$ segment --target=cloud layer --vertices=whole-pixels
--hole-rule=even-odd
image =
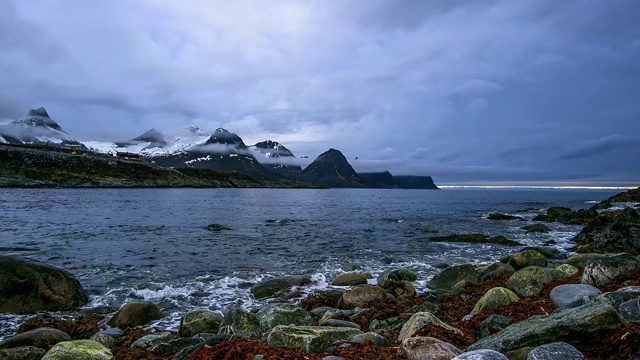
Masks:
[[[637,137],[640,126],[640,5],[634,1],[605,2],[597,0],[515,2],[510,0],[413,2],[392,0],[360,0],[345,2],[267,0],[263,1],[153,0],[110,2],[7,0],[0,5],[0,121],[19,117],[29,108],[45,106],[53,118],[74,137],[114,139],[133,138],[150,128],[172,128],[196,124],[210,131],[222,126],[240,135],[249,144],[268,139],[278,140],[298,155],[316,156],[330,147],[341,149],[359,171],[391,170],[394,174],[430,174],[440,183],[552,182],[637,183],[640,179],[640,144]]]

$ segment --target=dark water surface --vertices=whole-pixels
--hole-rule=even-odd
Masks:
[[[484,218],[490,212],[517,213],[530,220],[539,210],[550,206],[589,207],[591,201],[603,200],[617,191],[575,190],[372,190],[339,189],[325,190],[260,189],[137,189],[133,190],[99,189],[0,189],[0,254],[25,256],[67,269],[76,275],[92,296],[92,305],[104,304],[118,306],[128,299],[146,299],[161,304],[169,315],[161,324],[173,327],[180,314],[195,308],[219,309],[236,300],[249,307],[256,303],[248,291],[249,284],[266,277],[288,274],[310,274],[316,283],[305,291],[327,287],[335,275],[355,264],[375,274],[389,267],[409,267],[419,274],[418,289],[424,289],[424,284],[437,270],[431,266],[439,261],[451,264],[489,262],[515,249],[506,246],[430,243],[429,237],[457,233],[476,232],[506,236],[526,244],[538,245],[554,239],[560,248],[570,248],[569,239],[581,228],[551,223],[553,230],[550,234],[528,234],[519,229],[529,221],[491,221]],[[206,226],[212,222],[228,226],[231,230],[216,232],[207,231]],[[5,317],[0,319],[0,327],[6,328],[13,324]]]

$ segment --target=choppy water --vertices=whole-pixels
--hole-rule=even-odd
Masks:
[[[577,190],[376,190],[200,189],[87,190],[69,189],[0,189],[0,254],[24,256],[67,269],[76,275],[92,297],[90,306],[103,305],[118,306],[129,299],[145,299],[161,304],[169,315],[159,325],[174,327],[181,313],[198,308],[219,309],[236,300],[249,307],[259,304],[251,296],[248,287],[261,278],[286,274],[310,274],[316,283],[305,291],[328,287],[335,275],[355,264],[376,275],[388,267],[408,267],[419,273],[418,289],[424,289],[424,284],[437,270],[431,266],[439,261],[450,264],[490,262],[515,249],[506,246],[430,243],[429,237],[457,233],[476,232],[504,236],[532,246],[554,239],[560,248],[570,248],[569,240],[580,228],[552,223],[553,232],[546,234],[528,234],[520,229],[526,221],[491,221],[484,218],[490,212],[516,213],[529,219],[540,209],[558,205],[576,208],[584,208],[615,193],[611,191]],[[0,315],[0,336],[12,330],[19,318]],[[207,232],[206,226],[212,223],[224,224],[233,230],[218,232]]]

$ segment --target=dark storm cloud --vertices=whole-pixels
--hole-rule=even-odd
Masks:
[[[29,108],[44,106],[68,133],[79,138],[128,139],[152,128],[177,128],[195,124],[210,131],[222,126],[242,136],[248,145],[266,139],[278,140],[298,155],[314,157],[331,147],[341,149],[350,160],[359,157],[359,166],[369,171],[389,170],[399,174],[432,174],[439,183],[463,182],[558,181],[637,183],[640,179],[640,165],[618,160],[638,152],[634,136],[640,131],[640,3],[633,1],[566,0],[518,1],[505,0],[461,1],[360,0],[344,2],[274,0],[239,2],[199,0],[169,1],[102,2],[13,0],[0,2],[0,118],[17,118]]]

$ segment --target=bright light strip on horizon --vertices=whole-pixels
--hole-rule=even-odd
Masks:
[[[439,188],[444,189],[563,189],[567,190],[571,189],[582,190],[625,190],[636,189],[638,186],[536,186],[514,185],[438,185]]]

